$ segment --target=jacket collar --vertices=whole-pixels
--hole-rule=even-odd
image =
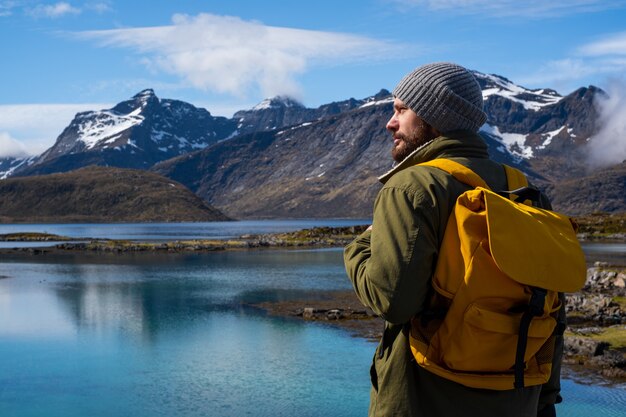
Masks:
[[[390,170],[377,178],[384,184],[394,175],[398,172],[415,165],[438,158],[470,157],[485,158],[489,157],[487,146],[483,138],[479,134],[468,131],[454,131],[438,137],[424,144],[415,150],[402,161],[396,165]]]

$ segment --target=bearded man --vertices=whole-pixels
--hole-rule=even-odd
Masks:
[[[398,165],[379,178],[384,185],[375,202],[372,226],[345,248],[344,257],[347,272],[360,301],[385,320],[385,329],[375,355],[371,371],[372,386],[369,416],[555,416],[554,404],[560,401],[560,352],[563,336],[558,336],[552,377],[546,384],[508,390],[494,390],[470,388],[435,375],[417,365],[409,346],[410,321],[426,309],[431,289],[431,281],[447,222],[456,200],[468,187],[439,168],[416,165],[438,158],[446,158],[466,166],[476,173],[494,190],[508,190],[506,174],[502,165],[490,159],[485,141],[477,132],[486,120],[481,89],[472,73],[459,65],[448,63],[434,63],[419,67],[404,77],[394,90],[393,114],[387,124],[393,143],[391,154]]]

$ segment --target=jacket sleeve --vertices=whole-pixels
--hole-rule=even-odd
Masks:
[[[432,195],[425,189],[421,191],[415,188],[391,186],[386,185],[379,194],[375,202],[372,230],[364,233],[347,246],[344,252],[344,261],[348,275],[361,302],[389,322],[395,324],[405,323],[421,309],[430,287],[430,281],[438,249],[438,240],[434,225],[440,220]]]

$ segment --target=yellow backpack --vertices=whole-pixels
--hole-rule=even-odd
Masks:
[[[470,387],[504,390],[542,384],[550,378],[554,348],[554,334],[557,312],[561,307],[558,292],[577,292],[586,281],[586,263],[571,220],[563,215],[519,202],[529,190],[525,176],[521,171],[505,166],[509,188],[514,190],[509,199],[491,191],[485,182],[469,168],[450,160],[436,159],[420,165],[435,166],[451,174],[458,180],[473,187],[458,198],[448,221],[432,282],[433,294],[426,310],[412,320],[410,339],[411,350],[418,364],[433,373]]]

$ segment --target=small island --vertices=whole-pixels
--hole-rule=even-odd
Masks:
[[[145,242],[130,240],[75,238],[44,233],[15,233],[0,235],[0,241],[25,242],[41,241],[62,242],[48,247],[40,247],[34,248],[24,247],[8,248],[0,251],[4,253],[34,253],[40,255],[67,252],[133,253],[140,252],[189,252],[263,248],[337,247],[346,245],[368,227],[364,226],[334,227],[322,227],[282,233],[254,235],[244,235],[235,239],[221,240],[217,239],[209,240],[200,239],[192,240],[180,240],[164,242]]]

